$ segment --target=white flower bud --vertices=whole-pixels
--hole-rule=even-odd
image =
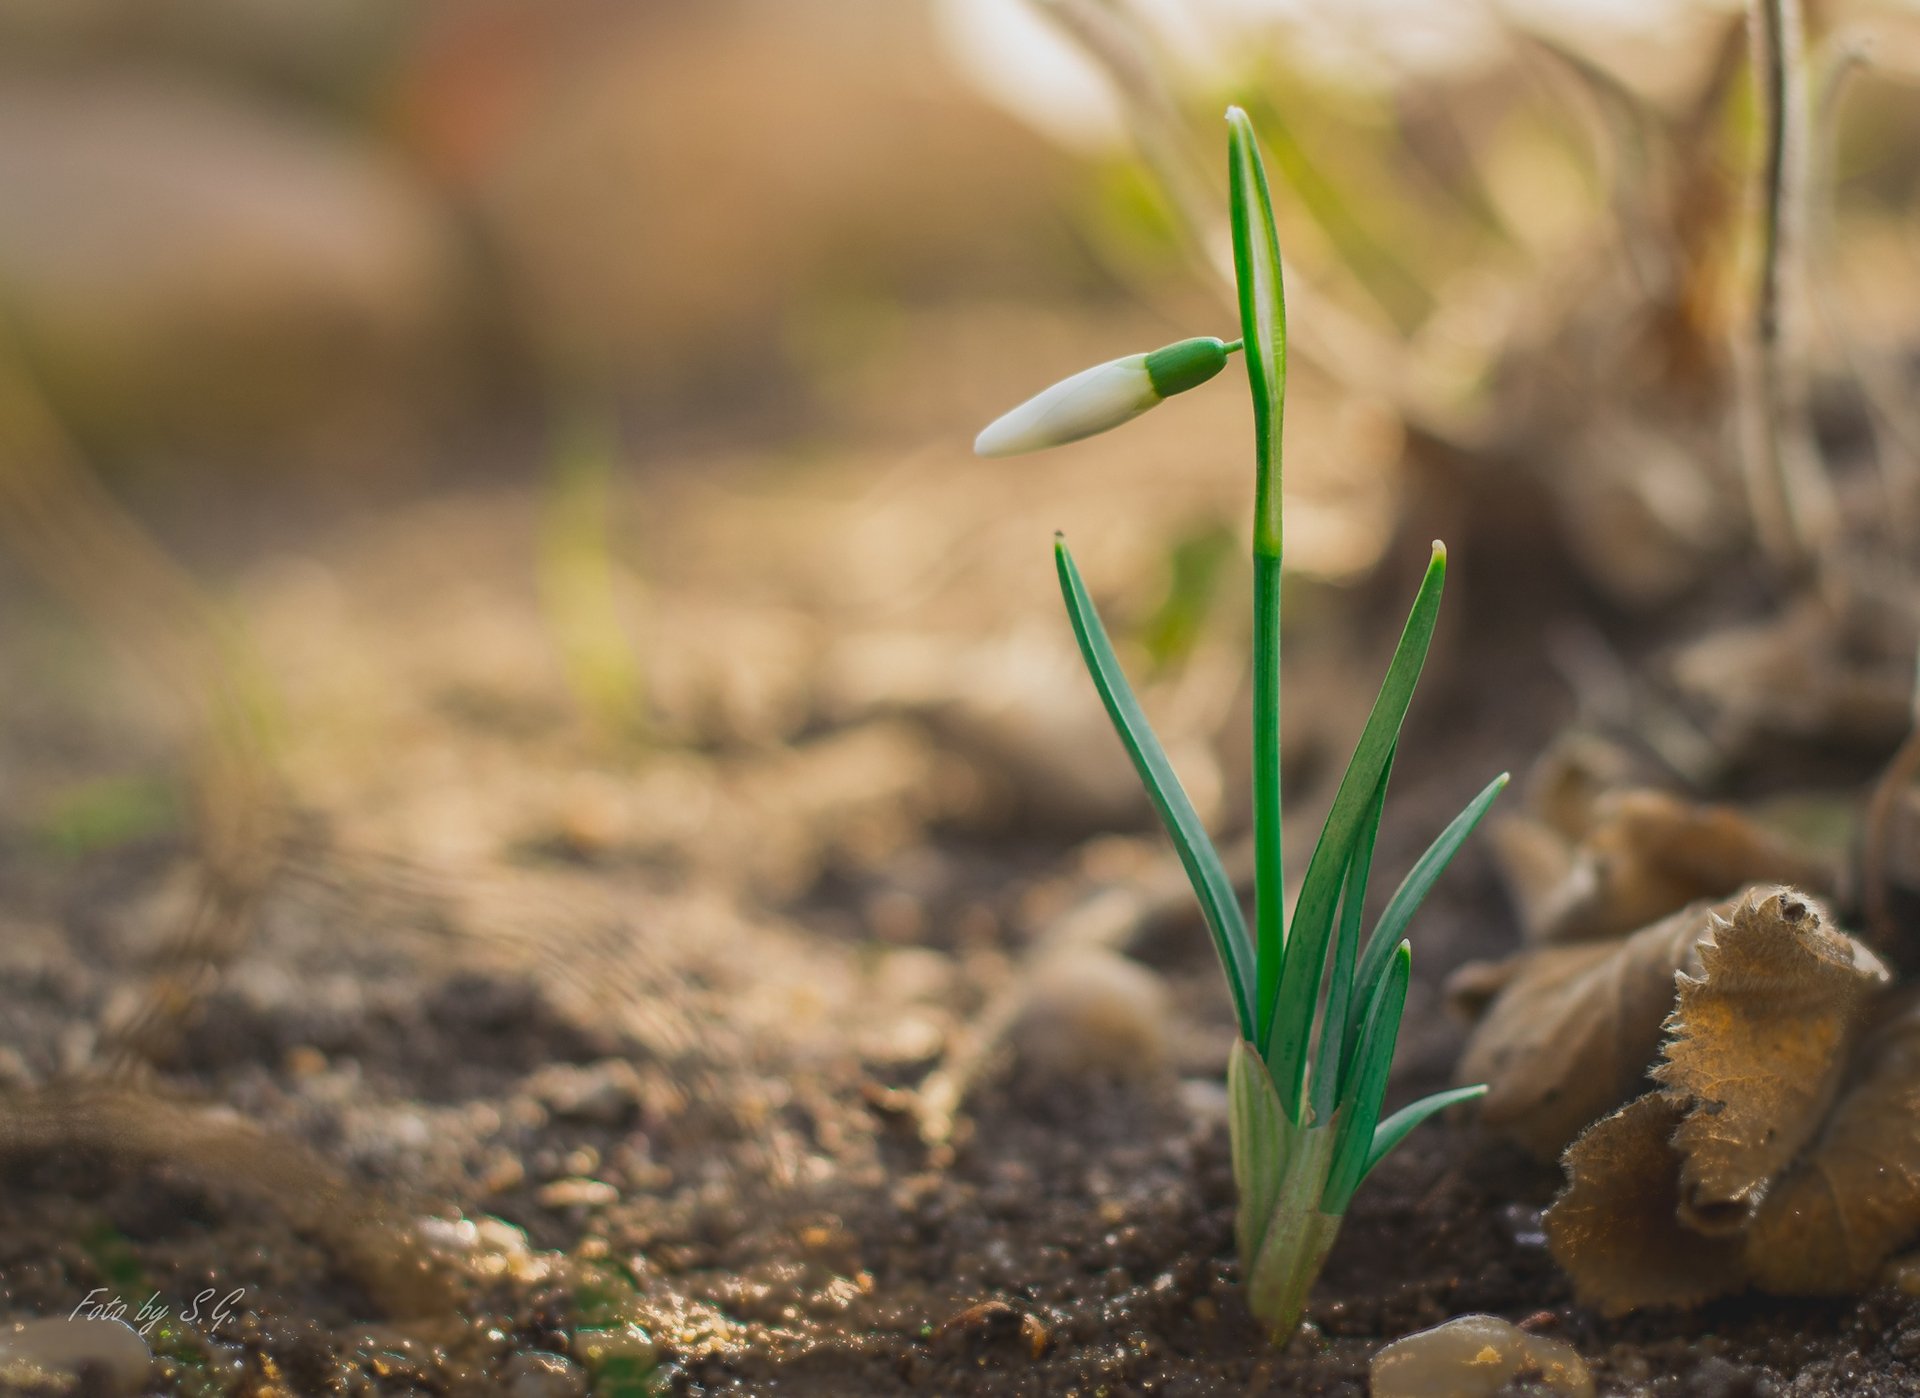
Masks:
[[[1089,368],[1055,384],[998,418],[978,435],[974,450],[983,457],[1010,456],[1064,444],[1119,426],[1162,401],[1148,373],[1145,354],[1134,354]]]
[[[1189,389],[1213,377],[1223,367],[1232,348],[1211,337],[1197,337],[1149,353],[1131,355],[1087,369],[1056,384],[992,422],[976,439],[975,452],[982,456],[1009,456],[1063,444],[1117,427],[1159,403],[1163,398]]]

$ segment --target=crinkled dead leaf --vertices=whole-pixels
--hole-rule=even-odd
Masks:
[[[1908,991],[1893,1000],[1856,1055],[1855,1082],[1836,1107],[1812,1150],[1773,1186],[1748,1232],[1748,1265],[1756,1286],[1781,1294],[1843,1293],[1866,1289],[1888,1257],[1920,1236],[1920,992]]]
[[[1859,1284],[1893,1249],[1920,1232],[1920,1133],[1904,1114],[1920,1106],[1920,1028],[1877,1036],[1868,1077],[1829,1114],[1861,1024],[1890,976],[1871,950],[1833,927],[1818,903],[1793,890],[1757,886],[1706,919],[1710,937],[1697,945],[1697,973],[1683,973],[1656,1089],[1590,1127],[1565,1154],[1569,1185],[1547,1214],[1548,1245],[1583,1299],[1613,1314],[1649,1305],[1692,1304],[1754,1284],[1787,1292],[1839,1291]]]
[[[1913,658],[1911,627],[1905,607],[1856,603],[1839,610],[1821,598],[1810,597],[1761,624],[1712,632],[1676,653],[1671,662],[1672,680],[1684,699],[1701,714],[1710,737],[1728,763],[1735,766],[1765,762],[1776,768],[1797,747],[1825,752],[1886,753],[1910,729]]]
[[[1774,1178],[1815,1134],[1830,1107],[1846,1061],[1845,1049],[1866,1003],[1890,981],[1887,969],[1867,947],[1833,928],[1819,906],[1793,890],[1751,890],[1733,907],[1730,922],[1712,918],[1711,937],[1699,945],[1700,977],[1682,974],[1664,1060],[1651,1075],[1686,1113],[1672,1141],[1681,1156],[1679,1217],[1699,1233],[1735,1232],[1745,1228]]]
[[[1696,944],[1711,931],[1715,915],[1732,912],[1732,901],[1717,906],[1703,903],[1678,912],[1622,941],[1540,949],[1509,962],[1511,973],[1475,1030],[1457,1071],[1461,1082],[1487,1082],[1489,1090],[1482,1103],[1482,1122],[1521,1143],[1543,1160],[1553,1159],[1588,1125],[1642,1092],[1676,996],[1675,973],[1699,968]],[[1468,966],[1449,983],[1449,991],[1473,993],[1496,975],[1483,966]]]
[[[1726,897],[1754,882],[1787,883],[1819,894],[1831,891],[1836,875],[1831,861],[1762,826],[1734,807],[1695,803],[1661,790],[1637,788],[1601,793],[1586,805],[1587,826],[1573,840],[1566,837],[1565,811],[1543,810],[1541,819],[1520,817],[1499,828],[1497,849],[1531,939],[1551,943],[1593,940],[1624,935],[1701,899]]]
[[[1682,1159],[1670,1140],[1684,1118],[1680,1107],[1655,1091],[1593,1124],[1564,1155],[1568,1185],[1545,1216],[1550,1252],[1573,1280],[1580,1300],[1612,1315],[1651,1305],[1692,1305],[1739,1289],[1744,1281],[1742,1239],[1702,1236],[1677,1224]]]

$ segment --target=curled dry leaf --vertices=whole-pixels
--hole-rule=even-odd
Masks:
[[[1550,1251],[1573,1280],[1580,1299],[1610,1315],[1655,1305],[1693,1305],[1741,1288],[1743,1243],[1738,1237],[1704,1237],[1677,1225],[1682,1158],[1670,1141],[1684,1116],[1679,1106],[1655,1091],[1593,1124],[1563,1157],[1569,1184],[1544,1218]]]
[[[1695,803],[1656,789],[1626,789],[1600,794],[1585,807],[1587,823],[1574,839],[1567,839],[1564,819],[1520,817],[1499,829],[1497,849],[1532,939],[1552,943],[1619,937],[1702,899],[1727,897],[1750,882],[1783,882],[1820,894],[1832,892],[1836,873],[1833,862],[1765,828],[1733,807]]]
[[[1698,946],[1702,975],[1679,977],[1678,1000],[1663,1061],[1652,1075],[1686,1114],[1672,1140],[1681,1157],[1679,1218],[1700,1233],[1738,1232],[1748,1224],[1774,1178],[1814,1135],[1830,1106],[1846,1061],[1845,1049],[1869,999],[1891,979],[1886,968],[1866,946],[1832,928],[1818,906],[1792,890],[1751,891],[1734,905],[1730,923],[1714,918],[1711,938]]]
[[[1813,1149],[1772,1188],[1748,1234],[1748,1261],[1755,1285],[1780,1294],[1842,1293],[1866,1289],[1888,1257],[1920,1236],[1920,993],[1908,990],[1892,1001],[1855,1056],[1854,1083],[1832,1114]]]
[[[1751,1285],[1793,1292],[1848,1290],[1920,1227],[1920,1132],[1902,1122],[1873,1124],[1872,1115],[1920,1097],[1920,1031],[1883,1033],[1868,1078],[1828,1116],[1861,1021],[1888,979],[1887,970],[1865,946],[1833,928],[1817,904],[1792,890],[1769,887],[1747,890],[1725,917],[1709,916],[1710,938],[1697,946],[1698,975],[1682,975],[1664,1060],[1653,1075],[1661,1086],[1590,1127],[1565,1154],[1568,1186],[1546,1216],[1549,1246],[1583,1299],[1612,1314],[1650,1305],[1695,1303]],[[1884,1187],[1890,1173],[1901,1185],[1889,1193]]]
[[[1505,963],[1506,981],[1472,1035],[1458,1070],[1460,1082],[1487,1082],[1489,1090],[1482,1102],[1482,1122],[1515,1139],[1543,1160],[1552,1160],[1588,1125],[1642,1092],[1675,999],[1675,973],[1699,968],[1697,944],[1710,933],[1715,917],[1733,911],[1731,902],[1690,906],[1621,941],[1539,949]],[[1502,972],[1470,964],[1448,982],[1455,1001],[1483,992]]]

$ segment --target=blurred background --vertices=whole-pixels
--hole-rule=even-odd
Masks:
[[[879,1275],[895,1309],[859,1324],[900,1337],[999,1277],[990,1249],[924,1266],[878,1222],[927,1162],[951,1164],[968,1105],[1013,1052],[1023,1081],[1070,1084],[1118,1062],[1157,1110],[1200,1121],[1232,1029],[1198,930],[1060,617],[1047,540],[1067,531],[1196,801],[1229,845],[1244,828],[1250,416],[1237,369],[1121,433],[1034,458],[976,461],[977,428],[1028,394],[1094,361],[1232,327],[1221,111],[1248,107],[1274,172],[1294,339],[1287,450],[1289,842],[1311,839],[1432,537],[1452,546],[1456,581],[1381,849],[1399,867],[1495,770],[1524,768],[1570,723],[1635,730],[1670,777],[1711,792],[1857,780],[1908,730],[1920,439],[1915,411],[1920,8],[1890,0],[1811,3],[1793,85],[1791,187],[1770,204],[1745,8],[1728,0],[666,0],[16,1],[0,11],[0,1082],[21,1095],[132,1072],[188,1102],[220,1102],[414,1218],[500,1220],[556,1268],[645,1252],[616,1295],[662,1375],[837,1333]],[[306,1293],[292,1246],[214,1209],[197,1241],[129,1229],[151,1277],[254,1267],[257,1366],[285,1317],[319,1317],[328,1364],[362,1362],[367,1308]],[[1439,1009],[1439,976],[1513,936],[1487,863],[1470,858],[1425,944],[1403,1047],[1408,1089],[1445,1080],[1460,1038]],[[100,1204],[42,1199],[12,1248],[13,1306],[51,1309],[96,1259],[41,1266]],[[533,1281],[484,1312],[505,1339],[462,1341],[485,1373],[584,1321],[533,1315]],[[771,1257],[814,1307],[797,1319],[739,1291]],[[711,1222],[764,1190],[787,1200],[757,1234]],[[841,1190],[833,1224],[794,1224],[793,1190]],[[1805,587],[1805,555],[1860,563],[1847,587]],[[1061,947],[1089,961],[1049,982],[1031,972]],[[1784,460],[1783,517],[1754,481]],[[165,1152],[110,1115],[103,1139]]]

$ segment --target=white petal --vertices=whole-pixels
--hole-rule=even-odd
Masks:
[[[975,452],[982,456],[1009,456],[1062,444],[1117,427],[1161,401],[1145,369],[1145,354],[1134,354],[1090,368],[1053,385],[988,425],[975,440]]]

